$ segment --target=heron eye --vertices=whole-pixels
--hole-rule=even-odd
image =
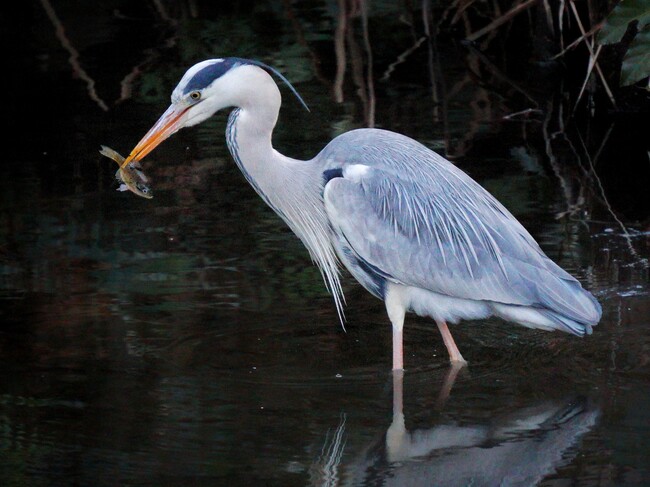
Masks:
[[[194,91],[190,93],[190,98],[196,101],[200,99],[201,97],[201,93],[197,91]]]

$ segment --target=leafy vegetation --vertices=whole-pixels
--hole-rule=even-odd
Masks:
[[[630,27],[630,24],[637,23],[635,28],[637,32],[627,48],[622,63],[620,82],[621,86],[627,86],[635,83],[650,76],[650,3],[646,0],[624,0],[617,5],[607,17],[597,39],[600,44],[610,44],[620,42]]]

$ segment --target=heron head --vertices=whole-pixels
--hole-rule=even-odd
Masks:
[[[204,60],[188,69],[172,93],[170,106],[130,153],[124,163],[126,164],[132,160],[141,160],[163,141],[181,128],[195,125],[204,121],[221,109],[232,106],[242,106],[246,101],[246,91],[244,87],[255,90],[255,76],[267,76],[260,68],[270,71],[286,83],[306,109],[308,107],[286,78],[273,68],[258,61],[234,58]]]

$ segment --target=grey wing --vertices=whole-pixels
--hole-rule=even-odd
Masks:
[[[451,297],[547,309],[578,323],[595,324],[600,316],[600,307],[593,297],[584,291],[576,280],[546,257],[532,237],[501,204],[471,178],[435,153],[418,144],[398,153],[385,147],[383,153],[364,158],[361,164],[345,163],[340,176],[329,181],[325,189],[325,203],[333,227],[356,258],[388,280],[410,286],[414,286]],[[387,155],[391,157],[391,164],[376,163]],[[417,160],[404,161],[411,156]]]

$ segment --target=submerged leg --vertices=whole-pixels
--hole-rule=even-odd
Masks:
[[[436,407],[438,410],[442,410],[448,399],[459,372],[467,364],[464,362],[453,362],[452,360],[450,368],[447,371],[443,384],[441,387],[436,403]]]
[[[435,320],[439,329],[448,352],[450,359],[451,363],[467,364],[466,360],[462,356],[456,345],[452,336],[445,321],[442,320],[440,321]]]
[[[405,420],[403,412],[403,384],[404,370],[395,370],[393,373],[393,417],[391,425],[387,430],[385,439],[387,456],[389,463],[405,460],[409,458],[410,435],[405,427]]]

